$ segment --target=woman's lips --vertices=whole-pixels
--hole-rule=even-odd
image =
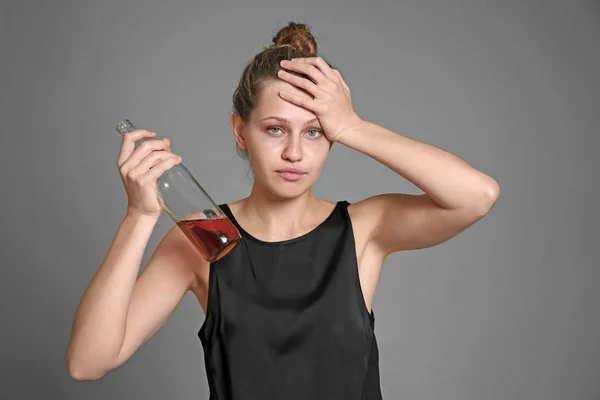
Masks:
[[[295,181],[301,179],[304,174],[304,172],[298,169],[294,168],[286,168],[275,171],[280,175],[280,176],[286,180],[291,181]]]

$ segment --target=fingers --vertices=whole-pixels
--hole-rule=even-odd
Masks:
[[[316,84],[305,78],[294,75],[284,70],[280,70],[278,73],[279,78],[297,87],[302,89],[314,97],[318,97],[324,93],[323,89],[316,85]]]
[[[129,171],[128,172],[128,177],[134,179],[145,174],[150,170],[156,167],[158,163],[166,159],[173,157],[177,159],[181,159],[181,156],[176,155],[169,151],[154,151],[148,155],[136,166]]]
[[[292,93],[289,91],[280,91],[279,94],[281,98],[296,105],[304,108],[315,113],[315,114],[319,115],[319,113],[323,112],[323,106],[320,102],[316,102],[314,99],[310,99],[304,96],[302,96]]]
[[[119,168],[123,173],[127,173],[130,170],[134,168],[147,156],[151,153],[155,151],[166,150],[170,150],[170,141],[163,139],[161,140],[150,140],[142,142],[137,149],[130,153],[129,157],[123,161],[124,156],[120,154],[118,164],[119,164]],[[128,152],[127,147],[122,151]]]
[[[333,71],[333,70],[323,58],[319,57],[308,57],[304,58],[296,58],[289,61],[289,65],[302,70],[297,71],[305,74],[312,77],[312,73],[316,77],[320,77],[321,79],[325,78],[333,82],[338,82],[338,77]],[[288,64],[286,63],[285,67],[289,69]]]
[[[170,152],[168,156],[162,159],[152,166],[153,167],[139,177],[139,180],[145,183],[152,182],[156,182],[159,177],[166,171],[176,165],[181,163],[183,158]]]
[[[117,166],[121,167],[125,161],[129,158],[135,149],[135,142],[143,138],[151,138],[157,135],[153,132],[142,129],[138,129],[127,133],[123,135],[120,152],[117,162]]]
[[[297,60],[301,60],[303,59],[298,59],[293,61],[286,60],[282,60],[280,64],[283,68],[297,72],[305,75],[309,77],[318,85],[326,85],[330,79],[316,66],[309,63],[305,63]]]

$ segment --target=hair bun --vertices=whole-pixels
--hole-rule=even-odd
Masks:
[[[272,39],[274,46],[272,47],[278,47],[289,46],[300,52],[315,55],[317,54],[317,44],[315,39],[311,33],[310,28],[305,24],[301,23],[289,22],[288,25],[280,29]]]

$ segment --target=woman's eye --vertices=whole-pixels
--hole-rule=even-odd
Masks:
[[[267,127],[266,130],[271,133],[278,135],[283,133],[281,128],[279,127],[274,126],[270,127]],[[307,135],[311,138],[316,138],[323,134],[322,133],[322,132],[318,130],[309,130],[308,132],[307,130]]]
[[[281,133],[279,132],[274,132],[271,130],[275,129],[273,130],[277,130],[281,131],[281,128],[277,127],[268,127],[267,130],[268,131],[272,133]]]

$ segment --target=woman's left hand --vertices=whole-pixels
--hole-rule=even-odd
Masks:
[[[310,77],[312,81],[308,79],[294,75],[283,70],[279,71],[278,76],[283,80],[305,91],[314,98],[310,99],[284,90],[279,93],[283,99],[313,112],[319,121],[326,137],[333,142],[337,141],[342,132],[359,124],[361,120],[354,110],[351,101],[350,89],[344,81],[339,71],[330,67],[321,57],[309,57],[281,61],[281,67]]]

